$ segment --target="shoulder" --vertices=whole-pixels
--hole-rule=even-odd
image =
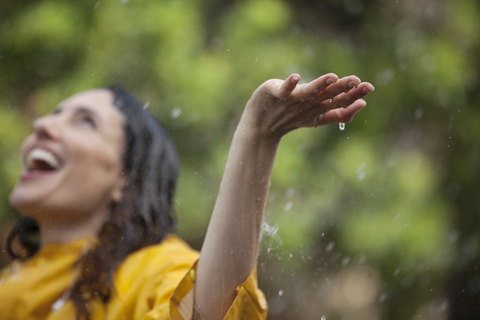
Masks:
[[[169,235],[158,244],[143,248],[129,255],[120,266],[118,272],[120,273],[127,272],[131,274],[141,270],[141,274],[156,273],[160,271],[166,271],[179,268],[188,268],[199,258],[199,252],[190,248],[188,244],[178,237],[173,235]]]
[[[198,251],[191,249],[189,245],[184,241],[178,237],[174,235],[169,235],[162,240],[159,244],[146,247],[139,250],[133,253],[126,258],[128,259],[149,258],[153,258],[159,256],[163,258],[181,258],[185,256],[195,256],[195,260],[199,255]]]

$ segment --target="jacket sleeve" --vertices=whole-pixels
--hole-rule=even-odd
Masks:
[[[162,275],[157,279],[152,279],[148,286],[149,288],[146,293],[139,298],[145,302],[141,303],[149,305],[148,311],[141,316],[134,318],[144,320],[205,320],[199,311],[194,307],[194,290],[197,261],[189,265],[181,264],[166,274]],[[237,295],[232,305],[229,309],[224,319],[226,320],[241,319],[258,320],[266,318],[267,306],[264,295],[257,285],[256,270],[254,269],[245,282],[237,287]]]
[[[233,303],[225,316],[224,320],[243,319],[247,319],[258,320],[266,318],[267,310],[267,306],[264,294],[258,287],[257,282],[256,269],[254,269],[245,282],[237,287],[237,295]],[[194,304],[194,290],[196,269],[198,260],[197,260],[179,283],[170,299],[170,320],[206,320],[196,308]]]
[[[206,320],[194,306],[195,278],[199,253],[189,248],[187,244],[175,237],[170,237],[164,241],[158,250],[153,249],[145,251],[142,258],[131,259],[131,266],[135,271],[125,269],[125,278],[133,279],[132,282],[125,283],[124,287],[133,288],[131,283],[136,283],[135,278],[142,283],[141,288],[134,293],[135,301],[133,308],[134,319],[139,320]],[[265,319],[267,314],[267,304],[263,292],[258,289],[256,270],[255,268],[245,281],[237,287],[237,296],[225,316],[224,320],[243,319],[255,320]],[[123,296],[122,300],[126,301],[127,296]]]

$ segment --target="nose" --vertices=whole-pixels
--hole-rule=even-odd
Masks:
[[[33,123],[33,130],[36,137],[40,140],[56,140],[59,136],[59,128],[58,119],[54,119],[53,115],[49,115],[36,119]]]

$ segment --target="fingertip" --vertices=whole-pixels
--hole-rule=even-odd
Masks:
[[[365,107],[367,103],[366,102],[366,101],[362,99],[358,99],[352,106],[353,115]]]
[[[372,84],[368,84],[361,90],[363,91],[361,91],[363,95],[366,95],[375,90],[375,89]]]
[[[329,73],[323,76],[325,79],[326,77],[325,84],[328,86],[338,81],[338,76],[334,73]]]
[[[366,106],[366,101],[362,99],[359,99],[356,101],[351,105],[345,109],[342,109],[342,121],[340,122],[348,123],[352,121],[356,113],[357,113],[361,110]]]
[[[338,80],[338,76],[334,73],[328,73],[324,75],[325,77],[332,78],[336,80]]]
[[[291,75],[290,78],[291,83],[294,84],[298,83],[300,80],[300,75],[296,73],[295,73]]]
[[[294,73],[289,76],[283,83],[283,84],[279,86],[278,95],[279,99],[287,99],[296,87],[298,84],[300,80],[300,76],[296,73]]]
[[[355,75],[351,75],[347,77],[350,78],[355,81],[359,81],[357,82],[361,83],[361,79],[357,76]]]
[[[356,102],[357,104],[363,108],[367,103],[364,99],[358,99]]]

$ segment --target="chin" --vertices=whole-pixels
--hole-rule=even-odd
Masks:
[[[36,217],[43,212],[45,208],[38,196],[38,195],[34,197],[23,192],[16,188],[9,194],[9,202],[12,207],[16,210],[23,215],[31,216]]]

